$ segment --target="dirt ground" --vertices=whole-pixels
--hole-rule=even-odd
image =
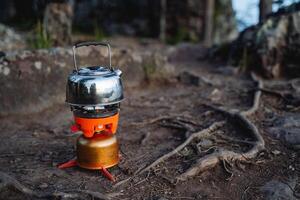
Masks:
[[[250,76],[244,75],[237,75],[235,69],[218,65],[213,65],[198,57],[197,51],[187,49],[187,55],[179,53],[169,60],[177,70],[191,73],[201,78],[195,82],[180,81],[173,79],[169,83],[161,84],[154,83],[142,85],[138,88],[125,88],[125,99],[121,106],[121,117],[117,135],[121,151],[122,159],[119,165],[108,170],[118,179],[114,184],[103,177],[99,171],[92,171],[81,169],[77,167],[63,170],[56,168],[58,164],[74,158],[76,134],[70,132],[69,128],[72,123],[72,114],[67,105],[61,104],[39,113],[23,116],[11,116],[0,119],[1,136],[0,155],[0,199],[145,199],[150,200],[179,199],[299,199],[300,185],[300,168],[299,149],[274,136],[270,132],[284,127],[284,125],[275,126],[277,121],[290,115],[299,117],[299,107],[286,101],[279,95],[274,93],[262,92],[258,110],[253,114],[249,118],[257,127],[265,142],[265,149],[254,158],[246,162],[237,162],[223,161],[214,167],[196,175],[184,181],[179,181],[175,179],[196,163],[198,159],[213,152],[220,147],[239,152],[245,152],[249,150],[253,141],[240,126],[223,114],[213,109],[207,105],[221,106],[242,111],[249,109],[252,105],[257,86]],[[193,141],[176,154],[141,174],[136,173],[181,144],[194,132],[208,128],[212,123],[225,120],[225,125],[212,136]],[[265,87],[280,92],[294,92],[289,81],[265,81]],[[282,183],[287,187],[277,184],[272,183]],[[278,195],[275,190],[280,191]]]

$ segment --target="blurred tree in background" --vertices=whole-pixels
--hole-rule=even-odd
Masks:
[[[99,0],[95,1],[87,0],[32,0],[28,1],[6,0],[2,0],[0,4],[0,22],[7,23],[16,27],[22,30],[33,30],[37,25],[38,21],[43,22],[43,29],[51,39],[54,45],[60,45],[69,44],[71,40],[71,34],[72,26],[74,30],[73,34],[93,34],[98,40],[105,36],[122,35],[138,37],[142,37],[159,38],[163,41],[173,44],[184,41],[191,42],[203,42],[208,46],[214,43],[222,43],[231,40],[237,36],[237,31],[236,22],[231,0],[207,0],[203,1],[195,0],[142,0],[138,1],[132,0]]]

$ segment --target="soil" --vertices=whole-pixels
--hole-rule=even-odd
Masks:
[[[274,120],[289,114],[299,115],[299,107],[287,103],[279,96],[263,92],[258,111],[249,118],[257,126],[265,141],[266,149],[258,154],[256,158],[247,162],[221,163],[215,167],[185,181],[176,181],[175,177],[187,170],[199,157],[212,153],[215,148],[222,147],[230,150],[244,152],[250,149],[250,145],[239,141],[252,141],[234,122],[206,105],[223,106],[234,109],[247,110],[252,104],[257,86],[250,76],[237,74],[236,69],[208,63],[197,54],[201,49],[187,49],[185,54],[179,54],[169,59],[179,73],[184,71],[201,78],[197,84],[183,82],[175,79],[163,84],[151,83],[142,85],[138,88],[125,88],[126,99],[122,102],[121,109],[119,127],[117,135],[121,151],[122,159],[118,166],[108,169],[118,180],[114,184],[102,176],[101,172],[82,169],[76,167],[62,170],[57,168],[57,165],[75,157],[75,142],[78,135],[70,132],[69,128],[72,123],[72,114],[68,106],[62,103],[40,113],[2,118],[0,125],[1,130],[0,165],[1,172],[21,184],[19,188],[13,184],[0,188],[0,199],[99,199],[95,192],[104,194],[113,199],[246,199],[267,199],[268,195],[263,188],[269,182],[275,180],[288,185],[292,180],[297,182],[290,188],[291,194],[287,194],[283,199],[298,198],[300,190],[300,150],[269,133]],[[198,141],[193,141],[177,154],[169,158],[143,174],[135,175],[136,171],[147,166],[163,155],[171,151],[186,140],[191,132],[185,130],[178,122],[179,118],[184,120],[186,126],[195,131],[205,129],[215,122],[225,120],[226,124],[217,135]],[[282,87],[275,87],[271,82],[265,81],[267,87],[274,88],[278,91],[292,91],[288,81],[277,82]],[[235,140],[219,139],[219,134]],[[150,120],[165,116],[167,119],[155,120]],[[0,187],[3,182],[3,177],[0,176]]]

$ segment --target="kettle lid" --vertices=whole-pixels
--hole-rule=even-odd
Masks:
[[[92,76],[95,75],[110,75],[114,74],[114,71],[113,71],[106,67],[102,66],[91,66],[89,67],[84,67],[79,69],[78,71],[78,75]]]

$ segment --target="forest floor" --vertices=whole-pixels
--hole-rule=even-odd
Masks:
[[[294,94],[299,93],[299,88],[293,86],[296,81],[263,81],[263,85],[251,76],[237,74],[235,68],[214,65],[200,58],[197,49],[185,49],[169,59],[180,75],[178,80],[174,80],[164,84],[160,83],[145,84],[138,88],[125,88],[125,99],[121,105],[121,116],[117,135],[122,157],[120,164],[108,170],[116,177],[116,182],[112,183],[103,176],[100,171],[91,171],[76,167],[62,170],[57,168],[57,165],[75,157],[75,142],[78,135],[70,132],[69,128],[72,123],[72,114],[67,105],[61,104],[39,113],[22,116],[10,116],[1,119],[0,171],[0,199],[146,199],[150,200],[177,199],[298,199],[300,191],[300,164],[299,138],[300,122],[299,105],[293,101]],[[255,152],[249,152],[256,146],[260,147]],[[200,132],[197,137],[193,135]]]

